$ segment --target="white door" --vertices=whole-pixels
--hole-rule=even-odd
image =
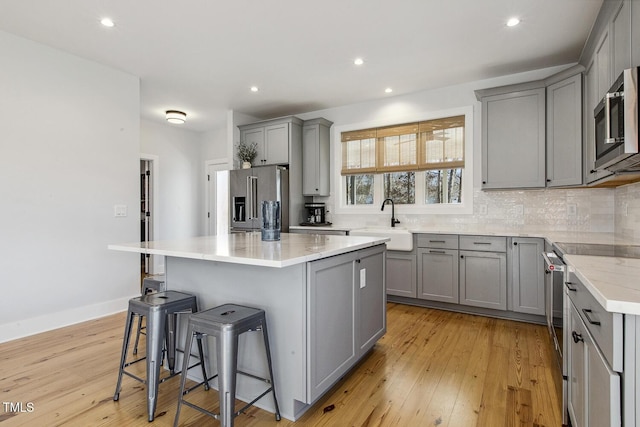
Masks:
[[[228,185],[228,174],[218,174],[219,171],[228,171],[229,165],[227,159],[215,159],[206,162],[206,235],[227,234],[229,229],[229,217],[228,200],[229,196]]]

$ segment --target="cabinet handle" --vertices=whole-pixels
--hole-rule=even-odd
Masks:
[[[593,169],[588,172],[591,174],[597,173],[597,170]]]
[[[445,241],[443,240],[429,240],[429,243],[445,243]]]
[[[486,181],[482,181],[482,184],[486,184],[487,182]]]
[[[445,254],[445,251],[437,250],[429,250],[429,254],[430,253]]]
[[[578,290],[570,285],[572,285],[572,282],[565,282],[565,284],[568,290],[571,291],[575,292]]]
[[[584,342],[584,339],[583,339],[581,334],[579,334],[575,331],[573,331],[572,334],[573,341],[576,343],[580,342]]]
[[[475,242],[472,244],[477,245],[491,245],[491,243],[489,242]]]
[[[517,242],[513,242],[513,245],[516,246],[519,244]]]
[[[553,181],[551,179],[547,179],[546,182],[549,183]]]
[[[360,259],[356,259],[355,262],[357,263],[361,263],[361,260]]]
[[[592,314],[592,310],[590,309],[582,309],[583,314],[584,312],[585,317],[589,323],[595,325],[600,326],[601,324],[601,322],[596,320],[593,320],[590,315],[591,312]]]
[[[460,255],[460,258],[463,259],[464,257],[464,255]]]
[[[545,270],[545,274],[551,274],[551,271],[549,270]]]

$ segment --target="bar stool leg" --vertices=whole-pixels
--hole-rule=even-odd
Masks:
[[[276,395],[276,391],[274,377],[272,367],[272,362],[267,329],[266,318],[263,318],[262,325],[262,329],[267,360],[268,364],[269,374],[274,402],[275,408],[275,417],[276,421],[280,421],[281,417],[278,403]]]
[[[186,375],[188,368],[189,363],[190,355],[186,350],[191,348],[193,342],[194,328],[190,322],[187,329],[187,335],[185,345],[185,351],[183,359],[182,371],[181,375],[179,393],[176,413],[174,421],[174,427],[177,427],[179,419],[181,408],[183,401],[183,396],[185,388],[187,376]],[[207,380],[206,374],[204,371],[204,364],[203,366],[203,372],[205,375],[204,380]],[[201,341],[200,346],[201,348]]]
[[[133,354],[136,355],[138,350],[139,339],[141,334],[142,324],[143,315],[138,315],[138,324],[137,328],[136,339],[134,345]]]
[[[133,318],[135,314],[130,310],[128,311],[127,320],[125,326],[123,342],[120,364],[119,372],[115,391],[113,399],[115,401],[119,401],[119,396],[124,367],[126,362],[126,355],[130,338]]]
[[[160,372],[160,368],[162,361],[162,348],[163,332],[165,331],[166,317],[166,313],[161,310],[150,310],[147,319],[147,346],[146,350],[147,362],[147,380],[148,400],[147,404],[148,408],[148,421],[153,421],[156,407]]]
[[[218,359],[217,363],[218,373],[220,412],[221,427],[233,427],[234,422],[237,366],[238,342],[238,337],[235,333],[222,330],[220,334],[217,353]]]
[[[167,353],[167,361],[170,372],[173,375],[175,372],[175,364],[176,342],[176,336],[177,314],[174,313],[167,315],[167,322],[165,326],[166,345]]]

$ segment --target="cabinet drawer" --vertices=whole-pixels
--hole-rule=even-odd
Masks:
[[[488,236],[460,236],[459,246],[461,250],[485,251],[496,252],[506,252],[506,237]]]
[[[566,284],[567,294],[593,338],[595,343],[598,347],[614,371],[623,372],[623,323],[622,314],[608,312],[602,307],[574,273],[570,273],[569,280]]]
[[[417,234],[417,247],[439,248],[442,249],[458,249],[458,235],[444,234]]]

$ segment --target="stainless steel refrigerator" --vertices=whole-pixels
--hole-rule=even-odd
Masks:
[[[281,206],[281,232],[288,232],[289,224],[289,177],[288,170],[279,166],[263,166],[254,168],[234,170],[229,172],[231,231],[257,231],[261,229],[262,223],[261,205],[264,200],[280,201]]]

